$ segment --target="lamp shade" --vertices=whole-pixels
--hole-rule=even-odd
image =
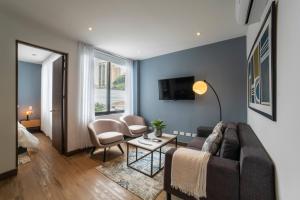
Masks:
[[[193,86],[193,91],[198,94],[201,95],[206,93],[208,87],[206,82],[204,81],[198,81],[194,83]]]

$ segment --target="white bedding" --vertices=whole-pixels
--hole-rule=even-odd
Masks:
[[[20,147],[27,148],[38,149],[39,143],[39,139],[30,133],[23,125],[18,122],[18,146]]]

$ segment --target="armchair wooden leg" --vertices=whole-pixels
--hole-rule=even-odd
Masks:
[[[104,153],[103,162],[106,162],[106,148],[104,148]]]
[[[124,153],[124,152],[120,144],[117,145],[120,150],[122,153],[123,155]]]
[[[171,193],[166,192],[166,198],[167,200],[171,200]]]

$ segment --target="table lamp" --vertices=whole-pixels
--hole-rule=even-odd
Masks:
[[[32,106],[29,106],[29,108],[26,112],[26,118],[28,122],[30,116],[32,113]]]

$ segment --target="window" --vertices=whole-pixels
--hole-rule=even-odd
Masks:
[[[125,87],[126,67],[110,62],[105,61],[97,58],[95,58],[94,66],[94,70],[95,100],[95,116],[100,115],[114,113],[119,113],[124,112],[125,108]]]

